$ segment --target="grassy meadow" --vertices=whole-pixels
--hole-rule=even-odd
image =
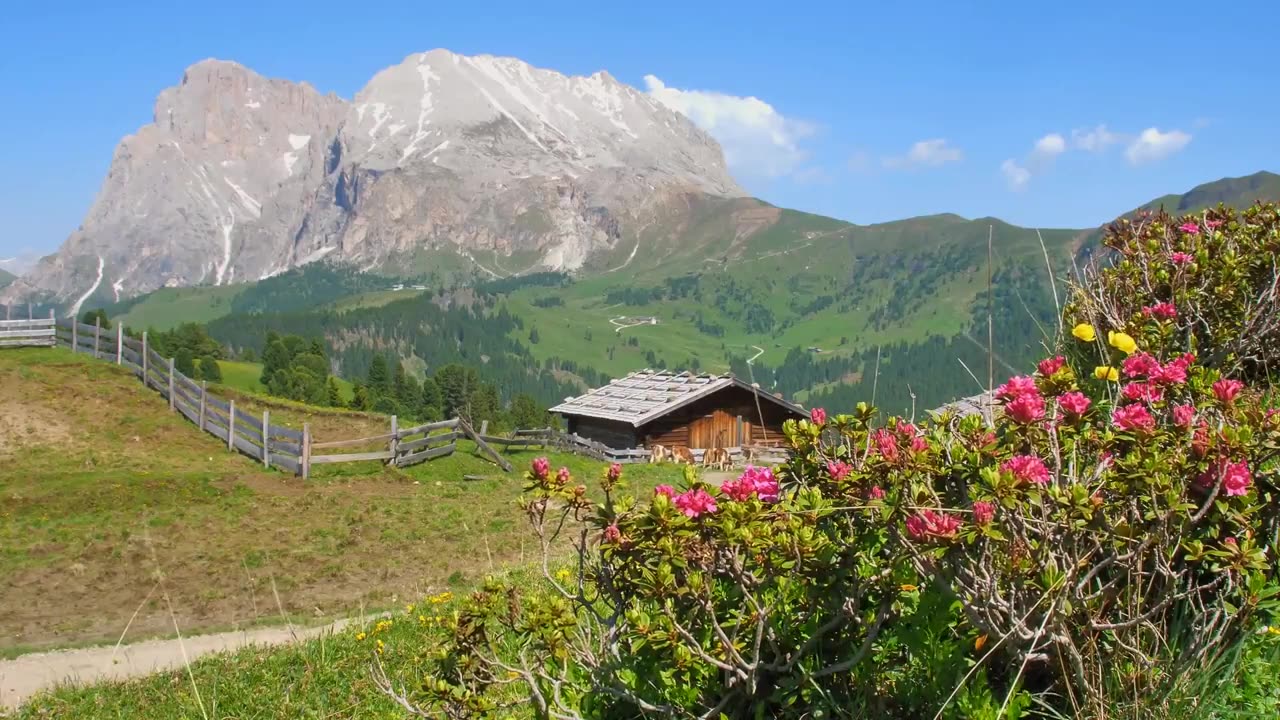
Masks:
[[[37,649],[167,635],[173,630],[165,596],[184,634],[279,622],[281,614],[318,623],[365,609],[390,607],[450,587],[459,587],[528,556],[528,534],[516,502],[521,482],[519,471],[539,452],[510,453],[518,472],[505,474],[464,441],[456,454],[402,471],[375,462],[316,466],[310,481],[265,468],[170,412],[165,401],[118,367],[58,349],[25,349],[0,352],[0,475],[0,573],[0,608],[0,653],[11,655]],[[387,417],[319,408],[236,393],[237,408],[256,413],[270,408],[273,422],[298,427],[307,421],[318,441],[361,437],[387,432]],[[553,465],[565,465],[588,484],[603,470],[603,464],[575,456],[551,454]],[[674,468],[636,466],[631,479],[640,486],[675,480]]]

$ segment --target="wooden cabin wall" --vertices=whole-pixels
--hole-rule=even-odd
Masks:
[[[668,446],[685,446],[697,449],[738,446],[742,444],[778,444],[782,439],[782,424],[786,419],[798,416],[775,404],[762,398],[758,410],[752,393],[737,387],[731,387],[676,410],[640,428],[639,434],[646,448],[656,444]],[[759,424],[763,412],[764,425]]]
[[[588,417],[570,416],[567,419],[567,428],[569,433],[576,433],[582,437],[602,443],[609,447],[617,449],[627,449],[637,447],[638,441],[636,430],[631,424],[615,421]]]

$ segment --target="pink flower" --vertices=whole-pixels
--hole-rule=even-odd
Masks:
[[[607,479],[612,482],[617,482],[620,478],[622,474],[622,465],[618,463],[612,463],[607,471]]]
[[[727,481],[720,486],[721,491],[725,496],[737,501],[744,501],[755,495],[765,502],[777,502],[779,495],[779,488],[777,480],[769,468],[747,466],[741,476],[736,480]]]
[[[1176,426],[1186,429],[1191,427],[1196,413],[1195,407],[1189,404],[1186,404],[1173,407],[1173,419]]]
[[[885,495],[884,491],[878,486],[872,486],[868,493],[870,499],[874,500],[878,500],[882,499]]]
[[[1247,494],[1252,479],[1251,474],[1246,463],[1242,461],[1233,463],[1227,463],[1223,476],[1223,486],[1227,496],[1241,496]]]
[[[1193,261],[1193,257],[1189,253],[1183,252],[1175,252],[1170,255],[1171,262],[1176,265],[1185,265],[1190,263]]]
[[[987,525],[993,520],[996,508],[994,503],[985,501],[978,501],[973,504],[973,515],[975,523],[979,525]]]
[[[1215,396],[1222,405],[1229,407],[1232,405],[1236,396],[1243,387],[1243,383],[1239,380],[1223,378],[1219,380],[1212,385],[1212,390]]]
[[[930,447],[928,440],[922,436],[918,435],[911,438],[910,450],[915,453],[920,453],[928,451]]]
[[[571,478],[571,473],[567,467],[561,467],[557,473],[556,480],[556,484],[560,486],[566,485]]]
[[[1183,363],[1181,359],[1177,359],[1165,365],[1150,376],[1151,380],[1158,383],[1169,385],[1178,385],[1186,382],[1187,378],[1187,364]]]
[[[820,426],[825,425],[827,418],[826,410],[822,408],[813,408],[810,412],[810,419],[813,424]]]
[[[548,477],[550,470],[550,464],[548,459],[544,457],[534,459],[531,463],[531,473],[533,477],[539,480],[544,480]]]
[[[1200,229],[1197,223],[1188,221],[1177,227],[1185,233],[1193,235],[1199,234]]]
[[[1144,405],[1138,404],[1132,404],[1116,408],[1113,415],[1113,421],[1116,427],[1122,430],[1142,434],[1152,431],[1155,426],[1155,420]]]
[[[663,484],[665,485],[659,485],[654,488],[654,492],[655,496],[662,495],[674,499],[678,493],[676,491],[672,486]]]
[[[1241,496],[1246,495],[1251,484],[1252,478],[1246,462],[1229,462],[1224,459],[1220,459],[1198,478],[1198,483],[1203,489],[1210,490],[1220,478],[1225,496]]]
[[[1223,540],[1223,544],[1226,546],[1229,546],[1234,549],[1238,547],[1238,543],[1235,537],[1228,537]]]
[[[1028,424],[1042,419],[1045,414],[1044,398],[1037,394],[1025,394],[1008,403],[1005,407],[1006,414],[1017,423]]]
[[[1126,377],[1134,378],[1147,377],[1160,371],[1160,364],[1154,357],[1147,353],[1140,353],[1128,357],[1123,361],[1122,368]]]
[[[1091,404],[1090,399],[1082,393],[1078,391],[1072,391],[1064,394],[1058,398],[1059,406],[1070,416],[1077,418],[1081,416],[1087,411]]]
[[[1128,400],[1149,403],[1155,403],[1160,402],[1163,398],[1163,390],[1157,386],[1150,384],[1139,382],[1133,382],[1125,386],[1122,391],[1123,396]]]
[[[935,512],[931,510],[924,510],[909,518],[906,522],[906,529],[911,538],[918,541],[930,538],[950,539],[955,537],[961,524],[960,518],[944,512]]]
[[[887,461],[891,463],[895,463],[901,458],[896,436],[888,430],[882,428],[875,430],[872,434],[872,442],[875,446],[878,453]]]
[[[696,518],[704,514],[714,513],[717,509],[716,500],[708,493],[704,489],[698,488],[679,495],[674,498],[674,504],[682,513],[691,518]]]
[[[1060,355],[1052,358],[1046,359],[1039,362],[1037,367],[1041,376],[1047,378],[1052,376],[1065,365],[1065,358]]]
[[[1144,307],[1142,310],[1143,315],[1149,317],[1155,317],[1159,319],[1172,319],[1177,317],[1177,310],[1175,304],[1168,302],[1163,302],[1150,306]]]
[[[1032,455],[1017,455],[1004,462],[999,469],[1008,472],[1021,482],[1042,485],[1049,483],[1050,479],[1050,473],[1043,461],[1039,457]]]
[[[829,461],[826,465],[827,471],[835,481],[839,482],[849,475],[852,469],[850,465],[842,461]]]
[[[996,395],[997,399],[1006,400],[1010,401],[1028,395],[1038,395],[1039,391],[1036,386],[1034,378],[1027,376],[1014,376],[996,390]]]
[[[611,524],[605,528],[603,535],[604,541],[609,544],[616,544],[621,540],[622,535],[620,530],[616,524]]]
[[[1215,229],[1223,225],[1223,221],[1219,220],[1209,220],[1205,222],[1205,226],[1210,229]]]

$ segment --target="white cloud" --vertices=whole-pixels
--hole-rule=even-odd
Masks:
[[[1076,129],[1072,131],[1072,140],[1075,148],[1090,152],[1101,152],[1111,145],[1124,141],[1123,137],[1110,131],[1105,124],[1100,124],[1093,129]]]
[[[1024,189],[1031,179],[1031,172],[1026,168],[1013,159],[1006,159],[1001,165],[1000,169],[1011,189],[1017,191]]]
[[[1056,133],[1052,133],[1043,137],[1036,142],[1032,152],[1035,156],[1043,158],[1051,158],[1066,151],[1066,142],[1062,135]]]
[[[1012,158],[1004,160],[1000,168],[1011,190],[1020,191],[1026,188],[1033,176],[1046,172],[1052,165],[1055,158],[1067,150],[1067,140],[1059,133],[1050,133],[1038,139],[1024,159],[1020,161]]]
[[[883,160],[884,166],[891,169],[907,169],[921,167],[937,167],[945,164],[962,160],[964,154],[960,149],[950,145],[946,139],[939,138],[919,141],[913,144],[905,155],[888,157]]]
[[[1125,156],[1129,163],[1135,165],[1161,160],[1180,151],[1187,146],[1193,137],[1189,134],[1175,129],[1164,133],[1154,126],[1142,131],[1125,149]]]
[[[668,86],[655,76],[646,74],[644,81],[649,95],[668,107],[683,114],[699,127],[713,136],[721,145],[730,168],[745,175],[770,178],[788,175],[799,171],[809,155],[800,142],[814,133],[814,127],[809,123],[782,115],[771,105],[753,96],[743,97],[711,91],[681,89]]]

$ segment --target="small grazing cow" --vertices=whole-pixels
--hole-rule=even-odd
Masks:
[[[663,445],[656,444],[651,447],[649,461],[651,464],[660,463],[674,459],[671,450]]]
[[[670,449],[672,460],[677,464],[683,464],[694,465],[696,462],[693,453],[688,447],[682,446],[677,446]]]
[[[755,448],[746,445],[743,449],[743,457],[745,464],[750,465],[754,464],[756,459],[757,454]]]
[[[723,471],[729,470],[732,466],[732,460],[727,449],[723,448],[714,448],[706,450],[703,459],[703,467],[707,468],[711,468]]]

